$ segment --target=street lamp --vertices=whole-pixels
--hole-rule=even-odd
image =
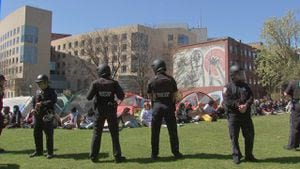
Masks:
[[[32,95],[32,87],[33,87],[30,83],[29,88],[29,93],[31,97]]]

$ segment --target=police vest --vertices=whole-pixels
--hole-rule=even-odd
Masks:
[[[99,83],[98,86],[99,87],[97,93],[97,103],[100,104],[106,104],[108,102],[114,102],[115,89],[114,82],[113,80],[101,78],[98,82]]]

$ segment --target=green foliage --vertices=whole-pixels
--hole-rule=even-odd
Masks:
[[[201,122],[198,124],[188,124],[178,128],[180,143],[180,150],[184,155],[184,159],[174,160],[171,153],[167,128],[162,128],[160,136],[160,158],[157,162],[150,159],[150,136],[151,130],[145,127],[132,129],[123,129],[120,133],[120,141],[123,154],[129,159],[125,163],[115,164],[113,160],[111,138],[109,133],[103,133],[101,146],[99,163],[92,163],[88,158],[92,134],[92,130],[70,130],[56,129],[54,133],[54,138],[55,158],[48,160],[44,156],[35,158],[29,158],[28,154],[34,152],[33,133],[33,129],[4,129],[1,136],[0,143],[0,147],[7,151],[0,154],[0,168],[4,168],[8,166],[12,168],[29,169],[77,169],[104,168],[141,169],[147,169],[151,168],[156,169],[172,169],[176,168],[181,169],[194,169],[198,168],[213,169],[233,169],[237,168],[256,169],[280,169],[284,168],[295,169],[299,169],[299,152],[283,150],[282,146],[286,144],[288,140],[289,126],[289,114],[284,115],[257,117],[253,118],[255,129],[255,137],[254,154],[261,162],[257,163],[243,162],[239,165],[233,164],[231,157],[231,147],[226,120],[221,120],[212,123],[208,122]],[[244,153],[244,141],[240,133],[240,144],[243,155]]]
[[[267,87],[269,93],[276,91],[273,89],[278,89],[281,85],[294,78],[299,78],[300,72],[300,66],[299,55],[296,51],[299,44],[300,28],[300,23],[296,19],[293,12],[289,11],[286,16],[279,18],[274,17],[266,20],[263,26],[262,33],[262,37],[264,41],[264,46],[260,49],[257,60],[255,61],[257,69],[256,72],[260,78],[260,82],[263,86]]]

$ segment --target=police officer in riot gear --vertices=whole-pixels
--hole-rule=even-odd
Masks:
[[[48,75],[40,74],[35,81],[37,84],[39,88],[36,92],[35,96],[32,98],[33,108],[31,111],[34,113],[34,134],[35,148],[35,152],[29,156],[32,157],[39,156],[43,155],[43,132],[44,130],[46,136],[47,154],[47,158],[50,159],[53,157],[53,139],[54,129],[53,125],[54,111],[54,106],[57,101],[57,95],[54,89],[52,89],[49,85],[49,80],[47,76]]]
[[[94,123],[93,136],[91,146],[90,158],[94,162],[98,161],[98,156],[100,149],[100,147],[102,132],[105,120],[107,120],[109,129],[111,134],[113,147],[113,153],[116,163],[123,162],[126,158],[122,156],[121,151],[119,140],[119,135],[117,115],[117,103],[114,99],[116,95],[119,100],[124,100],[124,93],[118,82],[110,78],[111,72],[110,67],[106,64],[101,64],[97,69],[98,74],[100,79],[93,81],[87,94],[87,99],[90,100],[94,99],[94,105],[96,121]]]
[[[242,153],[241,153],[238,140],[240,128],[242,129],[242,133],[244,137],[245,141],[245,160],[247,161],[254,162],[259,161],[253,156],[254,132],[254,128],[253,123],[251,117],[251,106],[253,102],[253,95],[251,90],[249,86],[245,81],[246,80],[245,73],[242,68],[237,65],[232,65],[230,68],[230,72],[231,82],[230,82],[224,86],[223,93],[225,109],[228,117],[228,123],[229,131],[232,147],[232,151],[233,161],[235,164],[239,164],[242,157]]]
[[[294,80],[290,82],[284,93],[285,97],[286,96],[288,95],[292,97],[292,108],[290,118],[290,134],[289,138],[288,145],[284,146],[285,149],[290,150],[295,150],[299,147],[300,139],[300,80]]]
[[[179,144],[177,130],[177,126],[175,114],[175,105],[176,101],[177,85],[173,77],[166,74],[166,63],[162,60],[158,59],[153,62],[152,66],[155,76],[148,85],[147,93],[151,99],[152,103],[153,113],[151,129],[151,141],[152,151],[151,158],[155,160],[158,158],[159,150],[159,142],[160,130],[163,117],[166,122],[169,134],[172,152],[175,158],[181,158],[182,154],[179,151]]]

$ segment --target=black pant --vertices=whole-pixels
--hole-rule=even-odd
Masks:
[[[168,129],[171,147],[172,153],[175,155],[179,153],[179,143],[178,139],[177,126],[175,114],[175,106],[172,105],[170,106],[164,104],[158,103],[154,103],[153,108],[153,112],[151,130],[151,137],[152,155],[156,157],[159,153],[159,140],[160,130],[162,122],[163,117],[165,121]]]
[[[42,117],[38,116],[35,117],[34,130],[34,137],[36,149],[36,152],[42,154],[43,152],[43,130],[46,136],[46,139],[47,151],[49,155],[53,155],[53,136],[54,134],[53,121],[49,121],[45,122],[43,121]]]
[[[116,110],[115,106],[103,106],[98,109],[101,111],[96,112],[96,121],[94,122],[93,137],[92,136],[91,150],[90,157],[97,157],[99,153],[100,149],[101,139],[103,129],[105,120],[107,119],[108,125],[112,140],[114,157],[117,158],[121,156],[121,150],[119,140],[119,131]]]
[[[298,103],[299,104],[294,104],[294,105],[291,112],[290,119],[290,133],[288,145],[291,148],[297,148],[299,147],[300,139],[300,104]]]
[[[252,120],[250,116],[251,115],[245,115],[247,114],[241,115],[233,114],[229,114],[228,117],[228,122],[229,132],[231,140],[232,148],[232,155],[235,156],[240,156],[242,155],[240,149],[238,139],[239,141],[239,134],[241,128],[244,139],[245,145],[245,156],[248,157],[252,157],[253,155],[254,134],[254,128]]]

